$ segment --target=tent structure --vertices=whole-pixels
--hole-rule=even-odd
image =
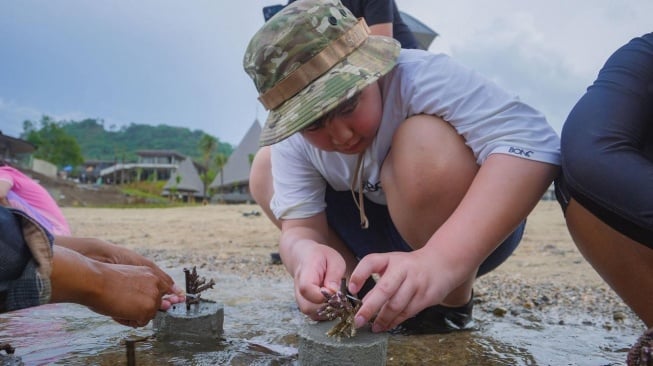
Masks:
[[[202,198],[204,193],[204,186],[197,170],[191,158],[188,157],[180,163],[176,170],[164,186],[162,194],[163,196],[167,196],[177,194],[185,196],[187,201],[190,202],[192,197]]]
[[[427,50],[433,41],[438,35],[438,33],[434,31],[423,23],[414,17],[402,11],[400,11],[401,18],[411,31],[415,37],[421,49]]]
[[[249,176],[251,165],[251,160],[259,148],[259,140],[262,129],[258,120],[255,120],[237,147],[229,157],[221,173],[218,173],[209,187],[218,191],[217,199],[221,201],[232,202],[244,202],[253,201],[249,193]]]

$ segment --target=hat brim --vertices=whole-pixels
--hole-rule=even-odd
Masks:
[[[400,49],[399,43],[392,38],[381,36],[369,36],[365,42],[341,61],[298,93],[275,109],[270,111],[261,133],[259,144],[263,146],[271,145],[280,142],[306,127],[316,120],[336,107],[341,103],[377,80],[391,70],[395,65]]]

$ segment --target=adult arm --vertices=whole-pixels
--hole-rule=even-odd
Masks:
[[[369,0],[365,1],[353,1],[351,6],[357,10],[351,10],[355,15],[364,17],[370,29],[371,34],[392,37],[398,40],[401,44],[402,48],[420,48],[418,42],[410,29],[403,20],[394,0]],[[356,3],[360,5],[353,5]]]
[[[154,273],[164,282],[173,282],[172,278],[168,275],[158,266],[154,262],[134,251],[119,245],[98,238],[63,236],[55,236],[55,244],[75,251],[89,258],[105,263],[144,266],[151,268]],[[178,293],[181,291],[174,286],[173,291]]]
[[[172,281],[169,277],[163,278],[150,267],[103,263],[61,246],[52,246],[53,237],[32,219],[21,211],[0,207],[0,248],[3,254],[0,258],[0,311],[12,311],[53,302],[72,302],[85,305],[98,313],[111,316],[122,324],[136,326],[144,326],[153,316],[158,308],[167,309],[172,303],[162,298],[171,291]]]
[[[369,26],[370,32],[373,35],[380,35],[390,37],[394,36],[393,35],[393,27],[392,23],[381,23],[379,24],[371,25]]]
[[[61,246],[53,246],[54,253],[51,278],[52,292],[50,302],[69,302],[84,305],[97,313],[109,316],[124,324],[128,323],[137,326],[144,326],[155,316],[162,303],[162,297],[169,292],[172,286],[172,280],[162,280],[150,267],[102,263],[87,257],[77,252]]]

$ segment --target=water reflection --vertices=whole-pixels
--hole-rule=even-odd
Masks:
[[[540,315],[536,322],[521,318],[499,318],[478,310],[475,314],[478,330],[446,335],[409,336],[390,336],[388,350],[388,365],[409,365],[418,364],[462,366],[469,365],[623,365],[627,349],[636,339],[640,331],[629,327],[614,327],[609,330],[601,326],[602,321],[586,322],[569,317],[563,322]],[[203,343],[182,341],[166,342],[150,339],[136,344],[136,365],[295,365],[297,361],[298,329],[305,320],[295,307],[290,279],[277,280],[273,279],[255,280],[212,273],[201,273],[216,280],[215,290],[207,291],[203,297],[222,303],[225,309],[224,334],[221,339]],[[83,307],[70,304],[59,304],[30,309],[0,316],[0,340],[11,343],[26,365],[127,365],[125,346],[121,342],[130,337],[146,337],[154,334],[151,325],[137,330],[124,327]],[[176,280],[183,284],[183,271],[170,270]]]

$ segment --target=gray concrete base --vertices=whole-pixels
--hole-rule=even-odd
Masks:
[[[0,365],[3,366],[24,366],[24,364],[21,357],[16,356],[12,355],[0,354]]]
[[[224,305],[208,300],[203,299],[197,304],[191,305],[191,309],[187,311],[185,303],[176,304],[166,312],[158,312],[153,321],[153,327],[156,333],[157,339],[183,339],[206,340],[218,339],[223,334],[224,314]]]
[[[298,354],[299,366],[319,366],[332,365],[381,366],[386,365],[388,338],[388,333],[372,333],[369,327],[358,329],[356,336],[351,338],[343,337],[339,339],[327,336],[326,332],[334,326],[338,321],[330,321],[313,324],[306,324],[299,331],[300,336]]]

